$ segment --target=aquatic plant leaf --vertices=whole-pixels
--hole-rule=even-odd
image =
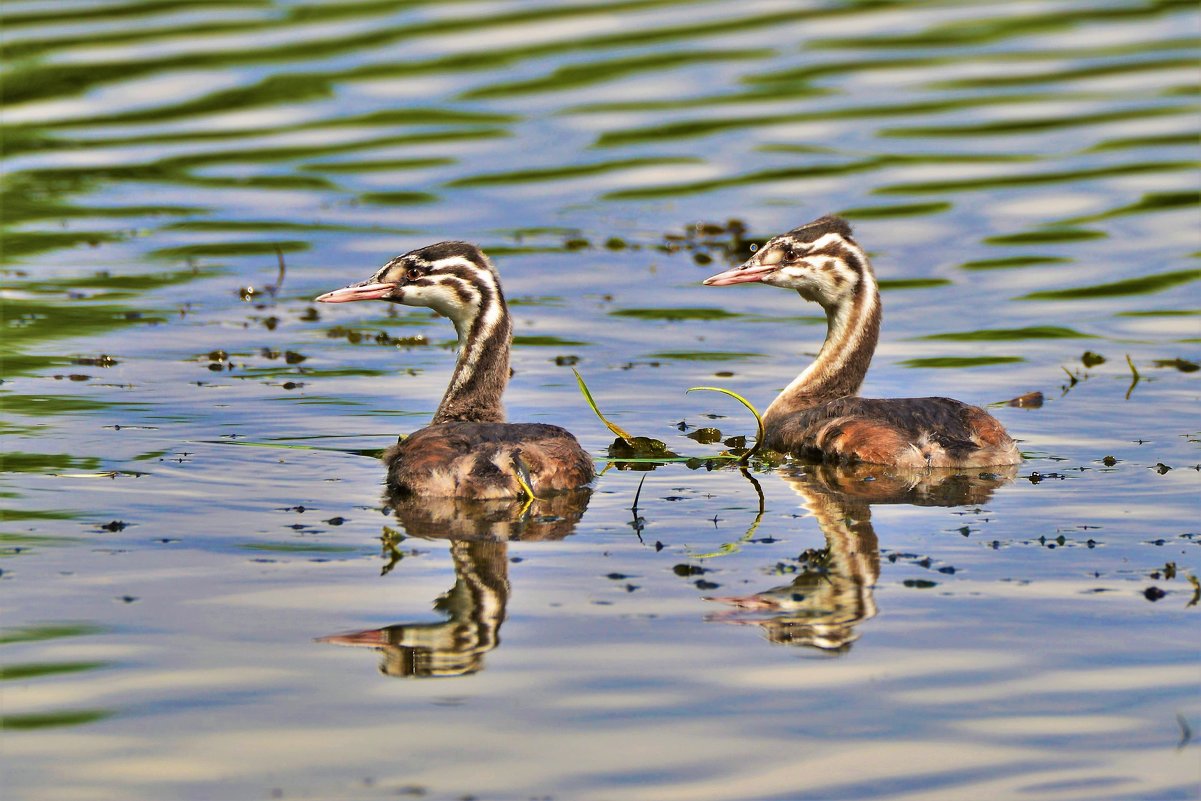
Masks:
[[[1043,339],[1093,338],[1093,335],[1082,333],[1070,328],[1059,326],[1032,326],[1018,329],[986,329],[974,331],[954,332],[930,335],[920,338],[926,340],[969,341],[1001,341]]]
[[[620,439],[629,442],[634,439],[631,434],[607,419],[601,412],[584,380],[578,371],[573,368],[572,371],[576,378],[581,393],[592,410],[606,427]]]
[[[1056,264],[1067,264],[1072,262],[1072,258],[1050,256],[1026,255],[968,261],[959,265],[960,269],[973,270],[1009,269]]]
[[[684,307],[686,308],[640,308],[620,309],[609,312],[611,316],[628,317],[649,320],[718,320],[734,318],[741,316],[737,313],[718,308]]]
[[[0,665],[0,681],[11,680],[21,680],[88,671],[111,666],[110,662],[95,661],[91,662],[75,662],[31,663]]]
[[[621,462],[642,463],[660,463],[665,460],[674,459],[686,461],[688,457],[682,457],[669,449],[663,441],[647,437],[619,437],[608,448],[607,453],[610,458]]]
[[[1201,279],[1201,270],[1182,270],[1133,278],[1110,283],[1068,289],[1039,291],[1020,296],[1017,300],[1068,300],[1111,297],[1154,293]]]
[[[914,278],[910,279],[881,279],[877,281],[879,289],[883,291],[930,288],[948,285],[952,283],[951,279],[941,278]]]
[[[16,643],[36,642],[67,637],[84,636],[102,633],[106,631],[104,627],[86,623],[70,623],[68,624],[52,624],[33,626],[19,627],[7,630],[0,634],[0,645]]]
[[[966,368],[1015,363],[1025,361],[1024,357],[1009,356],[951,357],[929,357],[904,360],[899,363],[903,366],[914,368]]]
[[[116,713],[112,710],[98,709],[96,710],[72,710],[56,712],[19,715],[7,715],[0,718],[0,730],[28,730],[80,725],[97,721],[110,717]]]
[[[670,351],[666,352],[658,352],[650,354],[650,358],[655,358],[692,361],[731,361],[749,358],[761,357],[765,354],[750,352],[697,351],[696,351]]]
[[[726,388],[703,386],[689,388],[686,392],[701,391],[713,391],[732,397],[743,405],[754,415],[757,425],[757,433],[755,445],[740,456],[737,461],[741,464],[747,463],[751,457],[761,449],[765,440],[765,432],[762,417],[755,407],[741,395]]]

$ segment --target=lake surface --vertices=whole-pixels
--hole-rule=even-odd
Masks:
[[[0,698],[5,801],[77,799],[1185,799],[1199,796],[1201,708],[1201,382],[1198,7],[1174,0],[1089,2],[581,0],[577,2],[10,0],[3,6],[3,273]],[[848,216],[884,287],[885,325],[866,396],[950,395],[993,408],[1028,457],[1011,475],[919,476],[757,461],[745,473],[721,457],[725,438],[754,435],[754,419],[732,399],[688,387],[727,386],[763,408],[819,348],[825,330],[818,307],[767,287],[704,288],[699,283],[771,236],[831,211]],[[391,503],[375,453],[428,421],[454,365],[453,329],[427,311],[369,303],[317,308],[315,295],[368,277],[394,254],[452,237],[480,243],[499,266],[516,321],[509,419],[558,423],[575,432],[603,471],[590,491],[531,506]],[[691,460],[610,465],[611,436],[577,392],[575,366],[611,420]],[[1002,405],[1039,391],[1041,406]]]

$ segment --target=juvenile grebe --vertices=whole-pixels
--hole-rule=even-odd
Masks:
[[[919,468],[966,468],[1017,464],[1022,460],[1017,446],[998,421],[982,409],[948,398],[865,399],[857,396],[877,343],[882,312],[878,288],[868,257],[852,238],[850,226],[842,218],[826,216],[770,240],[744,264],[704,280],[714,287],[753,281],[796,290],[805,300],[817,302],[826,312],[829,330],[818,357],[774,399],[764,414],[765,448],[835,461],[864,462]]]
[[[508,382],[512,324],[495,268],[481,250],[467,242],[436,243],[392,259],[369,279],[316,297],[317,302],[333,303],[375,299],[432,309],[453,321],[459,340],[458,360],[449,385],[430,425],[413,433],[384,453],[390,488],[401,494],[487,498],[517,497],[525,493],[524,482],[539,496],[586,485],[595,476],[592,460],[568,431],[550,424],[506,423],[501,397]]]

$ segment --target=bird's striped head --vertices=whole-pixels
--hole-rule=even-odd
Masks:
[[[378,299],[406,305],[427,307],[452,320],[458,328],[474,319],[484,310],[503,302],[498,276],[488,257],[476,246],[465,242],[449,241],[427,246],[394,258],[382,267],[370,279],[316,297],[319,302],[334,303]]]
[[[851,227],[843,218],[825,216],[771,239],[742,265],[710,277],[704,281],[705,285],[722,286],[740,283],[757,282],[779,287],[795,289],[805,298],[825,306],[836,305],[854,293],[870,272],[868,259],[852,237]]]

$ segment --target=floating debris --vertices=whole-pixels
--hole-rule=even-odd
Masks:
[[[117,365],[119,361],[113,357],[105,354],[94,357],[81,357],[70,360],[72,364],[84,366],[92,366],[105,368]]]
[[[1044,394],[1040,391],[1032,391],[1008,400],[1005,405],[1013,407],[1024,408],[1042,408],[1044,401]]]
[[[1201,369],[1201,365],[1181,358],[1176,358],[1172,359],[1161,359],[1153,361],[1154,366],[1161,368],[1174,368],[1182,372],[1189,373],[1195,372]]]

